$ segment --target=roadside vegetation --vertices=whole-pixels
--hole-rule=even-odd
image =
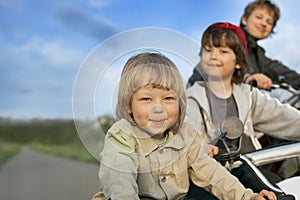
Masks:
[[[78,160],[90,162],[98,162],[86,149],[82,143],[77,133],[73,119],[50,119],[15,120],[6,118],[0,118],[0,165],[14,155],[18,153],[23,146],[27,146],[33,150],[46,153],[62,156]],[[99,123],[103,130],[105,131],[112,125],[113,121],[112,117],[106,115],[99,118]]]
[[[11,157],[18,153],[20,151],[21,147],[20,145],[16,143],[8,142],[0,140],[0,165],[10,158]]]

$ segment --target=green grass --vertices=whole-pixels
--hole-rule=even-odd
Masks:
[[[89,162],[98,162],[83,146],[79,146],[65,145],[49,145],[34,143],[33,143],[29,145],[30,149],[41,152],[51,154],[65,157],[77,160]]]
[[[99,161],[92,156],[83,146],[61,145],[51,145],[36,143],[27,144],[27,145],[16,143],[9,142],[0,140],[0,166],[4,163],[9,159],[15,155],[19,153],[23,145],[26,146],[35,151],[59,156],[86,162],[91,162],[98,163]]]
[[[7,142],[0,140],[0,165],[4,163],[7,160],[18,153],[20,150],[21,149],[21,145],[20,145],[16,143]]]

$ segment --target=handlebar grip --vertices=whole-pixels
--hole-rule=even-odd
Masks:
[[[222,163],[228,161],[235,161],[239,159],[240,155],[240,153],[236,152],[231,152],[229,153],[221,153],[217,155],[214,156],[214,157],[218,162]]]

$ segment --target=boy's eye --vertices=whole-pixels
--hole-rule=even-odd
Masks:
[[[262,17],[262,15],[256,15],[257,20],[258,19],[261,19]]]
[[[273,26],[273,21],[267,21],[268,24],[272,26]]]
[[[203,48],[204,52],[211,52],[212,50],[208,48]]]
[[[166,97],[165,100],[170,101],[174,101],[175,100],[176,102],[176,98],[172,96],[168,96],[170,97]]]
[[[151,101],[151,98],[147,97],[142,97],[144,98],[140,98],[140,101]]]
[[[224,53],[228,53],[228,50],[221,50],[220,49],[221,53],[226,54]]]

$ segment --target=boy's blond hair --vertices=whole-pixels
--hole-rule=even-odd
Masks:
[[[137,55],[130,58],[126,63],[121,74],[120,83],[119,82],[118,101],[116,107],[116,113],[118,118],[124,118],[130,122],[135,124],[134,120],[132,116],[129,112],[131,98],[134,92],[141,87],[144,86],[169,90],[172,90],[176,95],[177,99],[179,103],[179,114],[177,122],[170,128],[175,134],[181,125],[184,119],[186,107],[186,98],[183,83],[179,71],[174,63],[169,59],[163,55],[159,53],[142,53]]]

